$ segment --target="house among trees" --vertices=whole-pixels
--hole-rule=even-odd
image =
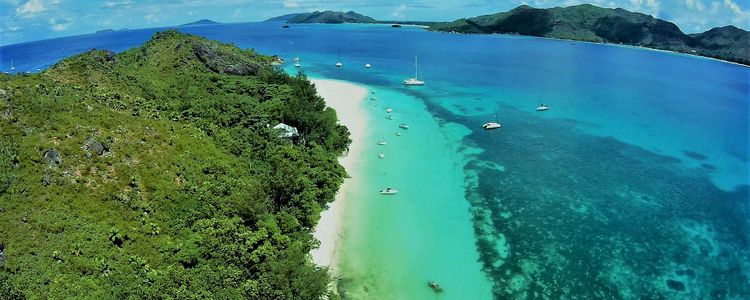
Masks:
[[[279,137],[286,138],[291,138],[299,136],[297,128],[291,126],[283,123],[279,123],[279,124],[273,127],[273,129],[275,129],[279,131],[280,132]]]

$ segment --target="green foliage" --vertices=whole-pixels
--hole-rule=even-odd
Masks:
[[[313,85],[303,76],[292,77],[271,66],[272,58],[174,31],[159,32],[146,45],[117,54],[96,50],[63,60],[41,74],[0,76],[0,243],[4,245],[4,261],[0,262],[0,294],[14,298],[147,299],[318,299],[327,294],[330,280],[327,270],[313,265],[307,254],[317,243],[311,233],[324,206],[332,200],[346,173],[336,160],[349,146],[348,130],[337,123],[336,115],[316,93]],[[282,139],[270,128],[281,122],[297,127],[301,136],[293,140]],[[59,162],[45,160],[45,153],[52,148],[60,154]],[[99,152],[88,149],[95,141]]]

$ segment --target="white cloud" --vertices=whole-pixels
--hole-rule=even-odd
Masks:
[[[394,11],[389,15],[392,17],[401,20],[405,19],[405,15],[404,12],[409,8],[404,4],[403,3],[394,9]]]
[[[72,23],[72,19],[68,18],[57,19],[53,18],[48,20],[50,26],[51,24],[50,29],[54,31],[63,31],[67,30]]]
[[[299,8],[300,6],[300,4],[295,0],[284,0],[283,2],[283,6],[286,8]]]
[[[695,10],[701,12],[705,10],[705,6],[702,1],[703,0],[685,0],[685,3],[688,8],[692,10]]]
[[[147,21],[151,23],[155,23],[159,21],[160,21],[160,19],[157,15],[153,13],[150,13],[146,15],[145,14],[144,19]]]
[[[16,16],[18,17],[27,18],[31,17],[36,14],[46,11],[46,8],[44,4],[41,0],[29,0],[22,4],[16,8]]]

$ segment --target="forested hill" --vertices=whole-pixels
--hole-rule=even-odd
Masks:
[[[685,34],[674,24],[642,13],[632,12],[619,8],[615,9],[603,8],[588,4],[574,6],[540,9],[522,5],[510,11],[464,19],[432,25],[430,30],[465,33],[506,33],[584,41],[633,45],[687,53],[716,58],[750,65],[750,32],[731,26],[715,28],[704,33],[692,35]]]
[[[305,77],[291,77],[271,66],[273,58],[175,31],[156,33],[145,45],[117,54],[96,49],[64,60],[40,74],[0,75],[0,290],[0,298],[107,299],[321,299],[330,280],[326,270],[312,265],[307,253],[317,244],[311,233],[325,204],[332,200],[346,173],[336,159],[349,145],[348,130],[338,124],[335,112],[317,95],[313,85]],[[272,128],[281,122],[298,128],[300,136],[289,141]]]
[[[309,13],[303,13],[289,14],[269,19],[265,21],[285,21],[288,23],[320,23],[331,24],[354,23],[379,23],[376,20],[368,16],[362,15],[352,11],[347,12],[327,11],[316,11]]]

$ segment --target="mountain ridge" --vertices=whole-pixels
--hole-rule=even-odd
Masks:
[[[750,66],[750,54],[748,50],[750,43],[750,32],[743,30],[732,25],[714,28],[702,33],[684,34],[676,24],[642,13],[631,12],[621,8],[604,8],[589,4],[545,9],[521,5],[509,11],[456,20],[432,25],[429,30],[436,31],[475,34],[514,34],[601,43],[623,44],[684,53],[715,58]]]

